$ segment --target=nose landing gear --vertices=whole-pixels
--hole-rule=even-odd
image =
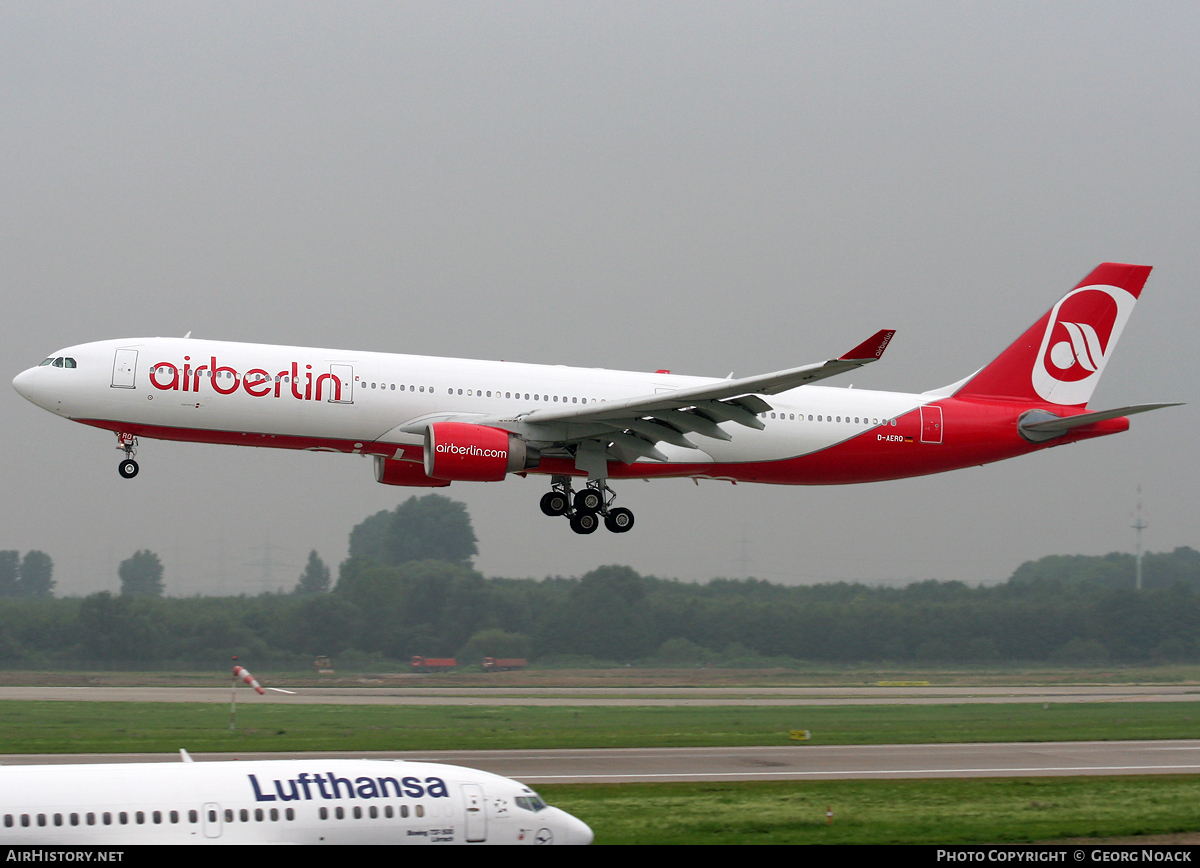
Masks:
[[[126,457],[119,463],[118,472],[122,478],[130,479],[136,476],[139,470],[138,463],[132,458],[136,454],[137,440],[132,434],[117,432],[118,442],[117,449],[124,452]]]
[[[611,508],[616,495],[603,479],[589,481],[586,488],[573,492],[571,477],[563,475],[551,477],[552,490],[541,497],[540,506],[543,513],[550,516],[566,516],[573,531],[579,534],[589,534],[598,529],[601,519],[608,530],[614,533],[625,533],[633,527],[634,516],[631,510],[624,508]]]

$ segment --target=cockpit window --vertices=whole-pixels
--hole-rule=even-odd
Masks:
[[[53,361],[53,366],[58,367],[63,367],[64,360],[63,357],[58,357]]]
[[[64,368],[76,368],[76,360],[67,356],[64,360]]]
[[[535,795],[530,797],[524,796],[516,797],[514,800],[517,806],[532,812],[537,812],[547,807],[543,800],[539,796]]]
[[[46,366],[50,365],[54,362],[54,358],[50,357],[41,362],[38,366]]]

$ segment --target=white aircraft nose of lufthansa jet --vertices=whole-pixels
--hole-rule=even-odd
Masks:
[[[560,809],[549,807],[543,810],[554,811],[560,818],[566,833],[565,836],[566,840],[558,843],[573,845],[588,845],[592,843],[595,834],[588,825],[574,816]]]
[[[28,400],[33,401],[33,384],[36,368],[30,368],[17,375],[12,381],[14,389],[21,395]]]
[[[587,824],[572,815],[572,823],[569,834],[569,839],[572,844],[589,845],[593,842],[594,836],[593,832]]]

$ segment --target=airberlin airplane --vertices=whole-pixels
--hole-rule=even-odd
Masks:
[[[1128,430],[1127,416],[1171,404],[1145,404],[1095,412],[1086,406],[1151,270],[1147,265],[1102,263],[990,364],[955,384],[920,394],[832,388],[811,384],[879,360],[895,332],[885,329],[836,359],[753,377],[719,379],[648,373],[172,338],[110,340],[67,347],[15,377],[14,388],[28,400],[60,416],[114,432],[125,455],[118,469],[128,479],[139,473],[134,456],[139,437],[372,455],[376,481],[398,486],[439,487],[455,481],[501,481],[508,473],[548,475],[552,489],[540,499],[544,514],[567,517],[575,533],[592,533],[602,520],[611,532],[627,532],[635,522],[631,510],[615,506],[610,479],[677,477],[797,485],[861,483],[923,475],[993,462],[1053,446]]]

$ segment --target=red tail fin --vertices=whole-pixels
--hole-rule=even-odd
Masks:
[[[1104,263],[1096,268],[995,360],[972,377],[955,395],[962,397],[1001,397],[1067,406],[1084,406],[1089,400],[1151,270],[1150,266]]]

